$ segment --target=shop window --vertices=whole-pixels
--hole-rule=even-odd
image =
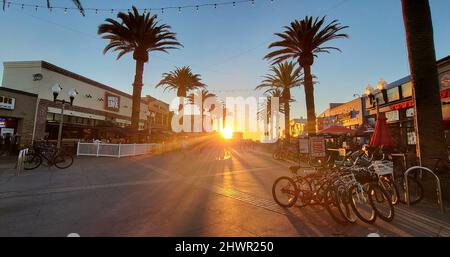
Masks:
[[[375,98],[378,99],[378,104],[385,104],[384,97],[383,99],[383,94],[381,93],[379,93],[375,95]]]
[[[404,98],[412,97],[412,86],[411,82],[407,82],[409,83],[403,84],[401,87],[403,99]]]
[[[388,102],[391,102],[396,101],[400,99],[400,96],[398,87],[394,87],[396,88],[392,88],[388,90],[387,89],[387,94]]]
[[[407,139],[408,145],[416,145],[416,135],[415,131],[411,131],[409,128],[407,134]]]

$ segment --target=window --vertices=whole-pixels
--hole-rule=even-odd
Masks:
[[[407,133],[407,137],[408,145],[416,145],[416,135],[415,131],[408,131]]]
[[[392,102],[400,99],[399,88],[397,87],[393,88],[387,90],[387,94],[388,102]]]
[[[411,82],[407,82],[409,83],[403,84],[401,87],[403,99],[404,98],[412,97],[412,86]]]
[[[383,95],[382,93],[378,93],[375,95],[375,99],[378,99],[378,104],[385,104],[384,97],[383,99]]]

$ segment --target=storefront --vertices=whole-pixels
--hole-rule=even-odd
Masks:
[[[4,149],[6,144],[14,146],[6,147],[11,150],[19,148],[19,147],[31,144],[33,134],[33,130],[36,107],[37,95],[17,90],[1,87],[0,88],[0,144],[2,144]]]
[[[375,93],[375,99],[378,99],[379,107],[379,112],[385,113],[388,125],[390,126],[392,136],[398,148],[403,150],[414,149],[416,144],[416,138],[414,120],[414,102],[412,98],[413,92],[412,84],[409,76],[390,84],[386,88],[386,95],[384,98],[380,92]],[[446,137],[450,140],[450,56],[438,61],[438,68],[440,84],[440,94],[442,106],[443,118],[443,124],[446,131]],[[369,98],[366,98],[366,106],[369,113],[368,122],[374,125],[376,121],[376,101],[371,102]]]
[[[126,128],[131,126],[132,96],[126,93],[44,61],[26,61],[22,62],[4,62],[4,68],[2,86],[9,90],[20,90],[35,96],[35,102],[26,106],[33,107],[32,117],[22,118],[32,124],[29,141],[44,139],[56,140],[58,138],[59,126],[62,116],[63,122],[63,139],[71,141],[101,139],[105,140],[124,139],[133,134]],[[169,130],[169,105],[150,96],[141,98],[139,129],[139,134],[151,134],[150,129],[156,129]],[[63,115],[61,115],[61,103],[53,101],[52,86],[58,83],[63,88],[57,98],[61,100],[69,100],[68,92],[74,89],[79,93],[75,98],[72,105],[66,104]],[[17,123],[20,131],[21,118],[8,115],[6,117],[18,118],[18,122],[10,119],[3,122],[10,127]]]
[[[364,105],[363,98],[358,98],[349,102],[341,104],[330,104],[330,108],[328,109],[318,116],[317,121],[317,130],[319,131],[334,126],[340,126],[345,127],[351,129],[357,129],[364,124]]]

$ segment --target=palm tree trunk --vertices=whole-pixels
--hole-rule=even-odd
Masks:
[[[442,110],[440,98],[440,91],[434,44],[432,21],[430,9],[428,0],[402,0],[402,4],[408,51],[412,84],[414,89],[415,109],[417,148],[418,153],[422,161],[422,165],[433,168],[435,162],[431,159],[440,158],[447,159],[444,142],[444,137],[442,121]]]
[[[136,60],[136,68],[135,79],[133,85],[133,94],[131,124],[132,129],[136,131],[137,132],[139,128],[140,113],[141,93],[143,84],[142,81],[143,79],[144,61],[140,60]]]
[[[287,142],[290,142],[290,110],[289,99],[284,99],[285,111],[285,115],[284,113],[285,119],[285,138]]]
[[[305,96],[306,100],[307,116],[307,123],[306,130],[309,135],[314,135],[316,131],[316,117],[315,113],[314,92],[313,81],[311,73],[311,66],[307,65],[304,67],[304,76]]]

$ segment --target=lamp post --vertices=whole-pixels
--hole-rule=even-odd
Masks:
[[[73,105],[73,102],[75,98],[78,93],[75,89],[71,89],[68,93],[70,101],[68,103],[65,99],[61,100],[57,99],[58,95],[62,92],[62,88],[59,84],[55,84],[51,89],[53,93],[53,101],[56,103],[61,103],[61,114],[59,127],[58,134],[57,148],[60,149],[61,147],[62,135],[63,121],[65,105],[68,104]]]
[[[376,108],[377,118],[379,114],[379,107],[380,103],[379,102],[379,98],[374,95],[374,90],[370,84],[366,87],[365,94],[369,99],[372,106],[375,101]],[[387,85],[386,81],[383,79],[381,79],[378,84],[377,87],[378,91],[381,92],[384,102],[385,104],[387,101],[387,88],[386,90]]]
[[[151,136],[152,132],[152,122],[154,119],[156,115],[155,112],[151,111],[150,112],[149,118],[150,116],[149,123],[149,133]]]

